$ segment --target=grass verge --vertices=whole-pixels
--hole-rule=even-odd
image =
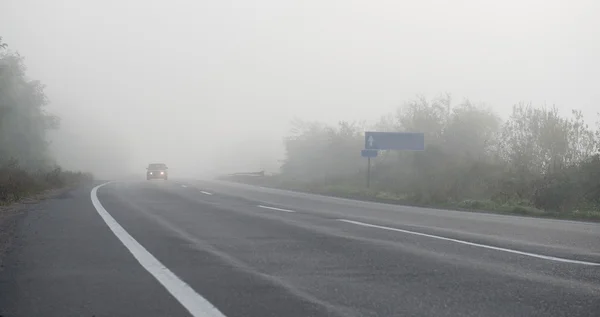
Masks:
[[[307,184],[283,180],[275,176],[258,177],[236,176],[227,176],[219,178],[222,180],[261,186],[316,194],[344,198],[401,205],[445,209],[451,209],[464,211],[494,213],[536,217],[600,222],[600,210],[573,210],[560,212],[543,210],[534,207],[525,202],[518,202],[500,203],[489,200],[479,200],[471,199],[455,202],[434,203],[430,202],[426,203],[413,200],[408,197],[389,192],[379,190],[360,188],[355,186],[339,185]]]
[[[23,169],[15,162],[11,162],[0,166],[0,205],[7,205],[38,194],[48,190],[77,186],[77,185],[93,181],[93,176],[88,173],[64,171],[59,167],[49,170],[41,171],[27,171]]]

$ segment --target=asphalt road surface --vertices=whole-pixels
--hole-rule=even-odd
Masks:
[[[110,182],[100,187],[77,189],[62,197],[31,206],[19,221],[12,248],[6,257],[0,276],[0,316],[5,317],[36,316],[225,316],[229,317],[338,316],[600,316],[600,224],[384,205],[220,182],[187,180]]]

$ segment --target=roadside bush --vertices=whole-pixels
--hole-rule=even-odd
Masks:
[[[475,210],[485,210],[528,215],[538,215],[545,212],[550,216],[578,213],[577,217],[594,217],[600,205],[600,131],[587,126],[580,111],[572,111],[571,116],[561,116],[555,107],[536,107],[521,102],[513,107],[511,115],[504,122],[492,110],[465,101],[453,107],[448,95],[432,99],[418,98],[405,104],[394,114],[384,116],[372,129],[362,124],[343,122],[330,126],[316,122],[294,122],[291,136],[285,139],[286,154],[278,180],[288,185],[294,183],[296,188],[333,195],[363,199],[376,199],[421,205],[456,207]],[[371,190],[365,189],[364,182],[366,163],[364,158],[360,158],[360,151],[364,146],[364,130],[424,132],[425,136],[425,150],[416,152],[381,151],[372,161]]]
[[[57,167],[49,171],[43,171],[29,172],[19,166],[15,160],[10,160],[9,162],[0,166],[0,203],[8,203],[17,201],[29,195],[35,194],[45,190],[57,188],[69,187],[92,182],[94,177],[88,173],[64,171]]]
[[[533,205],[544,210],[563,212],[561,211],[571,210],[577,205],[581,195],[580,186],[575,180],[573,175],[571,175],[566,171],[562,171],[560,172],[551,174],[545,176],[538,181],[535,192],[532,197]]]
[[[536,189],[532,201],[536,207],[551,211],[562,212],[576,210],[600,210],[600,157],[597,155],[594,156],[578,164],[553,173],[548,173],[537,182]]]
[[[20,169],[16,161],[11,161],[7,164],[0,166],[0,202],[9,202],[21,199],[25,195],[34,192],[38,189],[38,185],[35,180],[31,175]]]

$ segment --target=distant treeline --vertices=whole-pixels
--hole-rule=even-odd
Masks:
[[[431,100],[421,98],[408,102],[393,114],[385,116],[373,127],[358,123],[340,122],[336,127],[316,122],[294,121],[292,133],[285,139],[286,155],[279,175],[260,182],[277,186],[335,195],[425,205],[460,207],[470,209],[484,209],[526,214],[551,213],[556,215],[578,213],[585,218],[600,218],[600,182],[599,131],[585,123],[581,111],[573,111],[570,117],[561,116],[555,107],[537,107],[522,103],[514,106],[506,122],[490,109],[466,101],[453,106],[449,95]],[[365,189],[366,160],[360,157],[360,151],[364,146],[364,130],[425,132],[426,150],[418,152],[382,152],[373,162],[371,190]]]
[[[47,113],[43,108],[49,103],[44,91],[44,86],[39,81],[27,79],[24,59],[20,54],[8,50],[8,45],[0,38],[0,203],[19,199],[20,197],[49,188],[67,185],[83,179],[91,179],[90,175],[79,173],[63,172],[53,161],[49,154],[46,133],[48,129],[58,129],[59,122],[58,118]]]

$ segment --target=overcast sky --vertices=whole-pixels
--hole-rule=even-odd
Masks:
[[[165,161],[175,169],[222,170],[273,168],[282,154],[281,141],[293,117],[331,122],[363,119],[371,122],[418,94],[433,96],[447,91],[457,100],[464,98],[486,103],[503,116],[519,101],[554,104],[565,113],[574,107],[583,110],[592,123],[600,107],[600,0],[438,0],[388,1],[324,0],[312,1],[258,0],[214,1],[150,0],[0,0],[0,35],[9,46],[25,56],[29,76],[44,81],[52,103],[48,110],[62,117],[62,129],[53,140],[59,162],[70,168],[84,168],[111,177],[110,172],[142,169],[151,161]]]

